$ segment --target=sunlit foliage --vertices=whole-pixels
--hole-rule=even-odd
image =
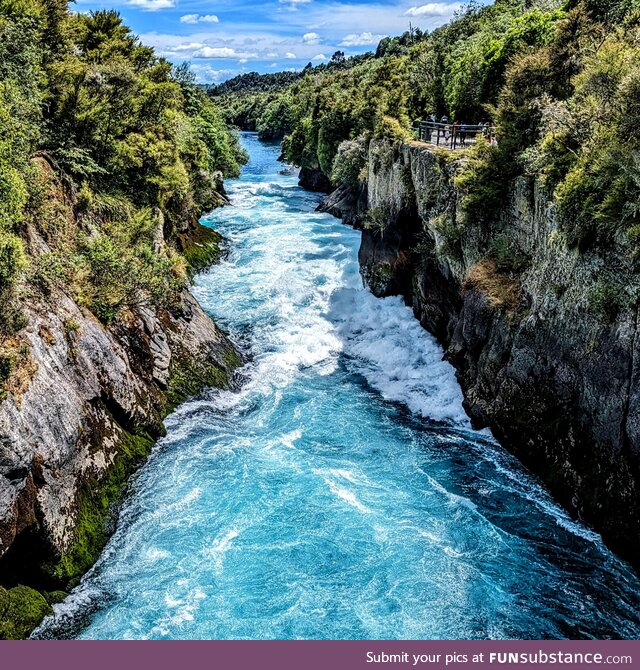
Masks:
[[[149,300],[158,305],[185,279],[171,248],[172,237],[220,200],[217,195],[223,176],[236,176],[245,157],[236,137],[230,133],[218,109],[185,68],[176,68],[140,43],[114,10],[72,14],[65,0],[0,0],[0,292],[5,303],[14,297],[24,272],[30,264],[24,247],[29,225],[47,233],[53,259],[47,277],[69,292],[80,273],[88,306],[108,322],[123,307]],[[70,193],[77,193],[77,216],[85,221],[91,234],[61,235],[57,229],[56,215],[46,203],[52,186],[41,173],[43,164],[33,160],[36,154],[44,158]],[[151,219],[161,224],[168,246],[156,249],[148,226]],[[122,205],[108,211],[99,205],[110,202]],[[128,296],[113,297],[124,291]]]

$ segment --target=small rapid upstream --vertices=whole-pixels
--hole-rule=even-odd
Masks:
[[[279,175],[278,148],[244,135],[252,159],[239,180],[228,183],[232,204],[205,219],[231,243],[227,260],[198,278],[195,293],[205,309],[251,357],[240,392],[209,392],[183,406],[167,421],[168,433],[134,481],[115,534],[97,565],[40,630],[39,636],[121,639],[338,638],[527,638],[640,637],[639,581],[635,574],[605,548],[598,537],[569,519],[537,483],[487,435],[472,431],[462,409],[462,395],[437,343],[419,325],[399,298],[378,300],[362,287],[357,264],[358,233],[329,216],[315,213],[317,197],[298,188],[295,177]]]

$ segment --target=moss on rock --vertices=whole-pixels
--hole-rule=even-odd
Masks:
[[[79,579],[96,561],[109,538],[116,508],[121,501],[129,478],[146,459],[154,446],[154,440],[146,434],[134,435],[123,431],[120,447],[117,456],[104,477],[86,481],[79,494],[77,521],[72,545],[51,568],[51,574],[62,583],[72,587]]]
[[[172,362],[169,384],[166,393],[167,402],[166,407],[167,415],[183,402],[206,388],[226,388],[230,387],[233,370],[241,365],[241,358],[234,350],[230,349],[222,355],[225,366],[220,366],[206,359],[200,360],[192,355],[178,363]]]
[[[61,603],[68,597],[69,593],[65,591],[58,590],[56,591],[44,592],[42,595],[49,604],[52,605]]]
[[[14,640],[27,638],[30,634],[40,623],[44,617],[52,613],[52,608],[42,594],[32,588],[21,585],[8,590],[0,587],[0,640]]]
[[[112,532],[116,511],[123,498],[129,478],[146,460],[156,441],[146,433],[134,434],[122,431],[120,442],[116,457],[105,475],[99,479],[91,479],[85,482],[78,496],[78,509],[74,540],[71,546],[48,571],[59,583],[69,588],[75,586],[84,573],[92,567],[106,544]],[[188,398],[208,387],[225,388],[230,385],[233,370],[242,363],[242,359],[232,348],[222,354],[223,367],[211,362],[208,356],[199,357],[191,354],[179,363],[172,363],[171,376],[166,395],[165,416]]]
[[[210,228],[199,223],[197,223],[189,230],[188,234],[179,237],[179,241],[180,249],[187,262],[189,274],[192,278],[196,274],[208,268],[220,260],[222,253],[220,246],[223,238],[218,232]]]

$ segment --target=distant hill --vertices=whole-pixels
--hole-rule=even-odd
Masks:
[[[228,94],[269,92],[282,90],[301,78],[308,72],[308,67],[304,70],[298,71],[287,71],[265,74],[260,74],[255,72],[239,75],[218,85],[208,86],[207,89],[212,96],[222,96]]]

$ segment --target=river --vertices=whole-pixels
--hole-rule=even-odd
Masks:
[[[278,149],[246,133],[242,139],[252,158],[241,178],[227,183],[233,206],[217,210],[203,220],[228,238],[229,258],[196,279],[194,291],[205,309],[249,356],[240,392],[210,391],[184,405],[167,420],[168,434],[133,481],[115,534],[94,568],[37,635],[91,639],[200,639],[277,638],[382,639],[640,637],[639,580],[633,571],[605,548],[598,536],[573,521],[552,500],[539,483],[485,433],[473,432],[463,411],[461,392],[438,344],[419,325],[399,298],[376,299],[362,286],[357,261],[360,234],[327,215],[315,213],[318,197],[299,188],[295,177],[279,174]]]

